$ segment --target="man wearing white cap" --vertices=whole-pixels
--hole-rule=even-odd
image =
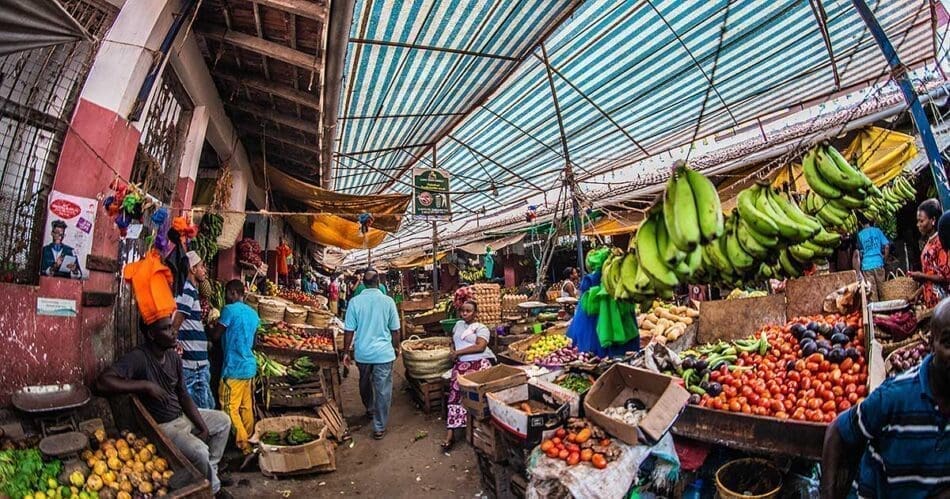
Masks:
[[[177,310],[174,316],[173,325],[178,331],[179,352],[182,358],[184,380],[187,391],[198,407],[204,409],[215,409],[215,403],[210,384],[209,340],[201,320],[201,308],[197,284],[207,278],[207,271],[201,258],[195,251],[189,251],[186,255],[188,260],[189,272],[182,293],[176,298]]]

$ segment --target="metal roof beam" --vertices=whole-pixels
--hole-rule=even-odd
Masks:
[[[485,53],[466,50],[409,43],[381,40],[373,40],[361,38],[349,38],[350,43],[354,43],[368,45],[373,45],[402,48],[449,53],[476,57],[505,60],[508,61],[520,61],[521,59],[516,57]]]
[[[290,86],[253,76],[247,75],[239,75],[219,70],[215,70],[211,73],[217,78],[258,91],[271,94],[282,99],[314,109],[319,110],[319,100],[318,96],[310,93],[298,90]]]
[[[235,31],[218,28],[206,28],[197,30],[197,34],[213,39],[227,43],[233,46],[246,50],[315,72],[320,70],[320,59],[309,54],[288,47],[284,45]]]
[[[345,116],[338,119],[342,120],[354,120],[377,119],[415,118],[443,117],[456,116],[461,116],[466,113],[455,112],[457,113],[430,113],[408,114],[380,115],[379,116],[371,115]]]
[[[379,149],[375,149],[359,151],[353,151],[333,153],[337,156],[344,156],[349,157],[353,155],[357,155],[387,152],[422,147],[430,147],[434,144],[428,143],[417,144],[400,146]]]
[[[242,101],[237,102],[225,102],[226,106],[235,110],[263,118],[280,125],[286,126],[314,134],[318,133],[318,122],[312,122],[295,118],[289,116],[285,116],[263,106]]]
[[[257,4],[278,10],[323,22],[327,17],[327,9],[320,5],[309,0],[252,0]]]

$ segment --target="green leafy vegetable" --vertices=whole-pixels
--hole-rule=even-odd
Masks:
[[[61,463],[57,459],[47,463],[43,462],[41,453],[36,449],[28,449],[26,450],[14,450],[0,451],[0,492],[13,499],[19,499],[37,490],[48,490],[48,479],[56,479],[61,470]]]

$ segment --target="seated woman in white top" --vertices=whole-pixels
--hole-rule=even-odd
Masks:
[[[448,398],[447,433],[446,439],[442,444],[442,450],[447,451],[451,449],[455,441],[454,431],[465,427],[467,423],[467,410],[462,406],[458,380],[458,376],[488,368],[494,364],[495,356],[488,346],[491,334],[488,328],[483,324],[476,322],[477,310],[477,305],[472,299],[464,302],[459,311],[460,319],[453,328],[453,340],[454,348],[451,355],[454,362],[451,380],[451,387]]]

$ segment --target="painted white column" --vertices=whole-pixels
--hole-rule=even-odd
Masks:
[[[193,109],[179,170],[179,176],[173,201],[174,207],[187,210],[191,208],[196,182],[196,177],[205,140],[206,131],[208,127],[209,117],[207,106],[198,106]]]
[[[128,0],[121,9],[113,25],[104,38],[83,88],[81,98],[114,112],[122,117],[127,117],[154,60],[154,56],[173,21],[173,16],[180,8],[178,0]]]

